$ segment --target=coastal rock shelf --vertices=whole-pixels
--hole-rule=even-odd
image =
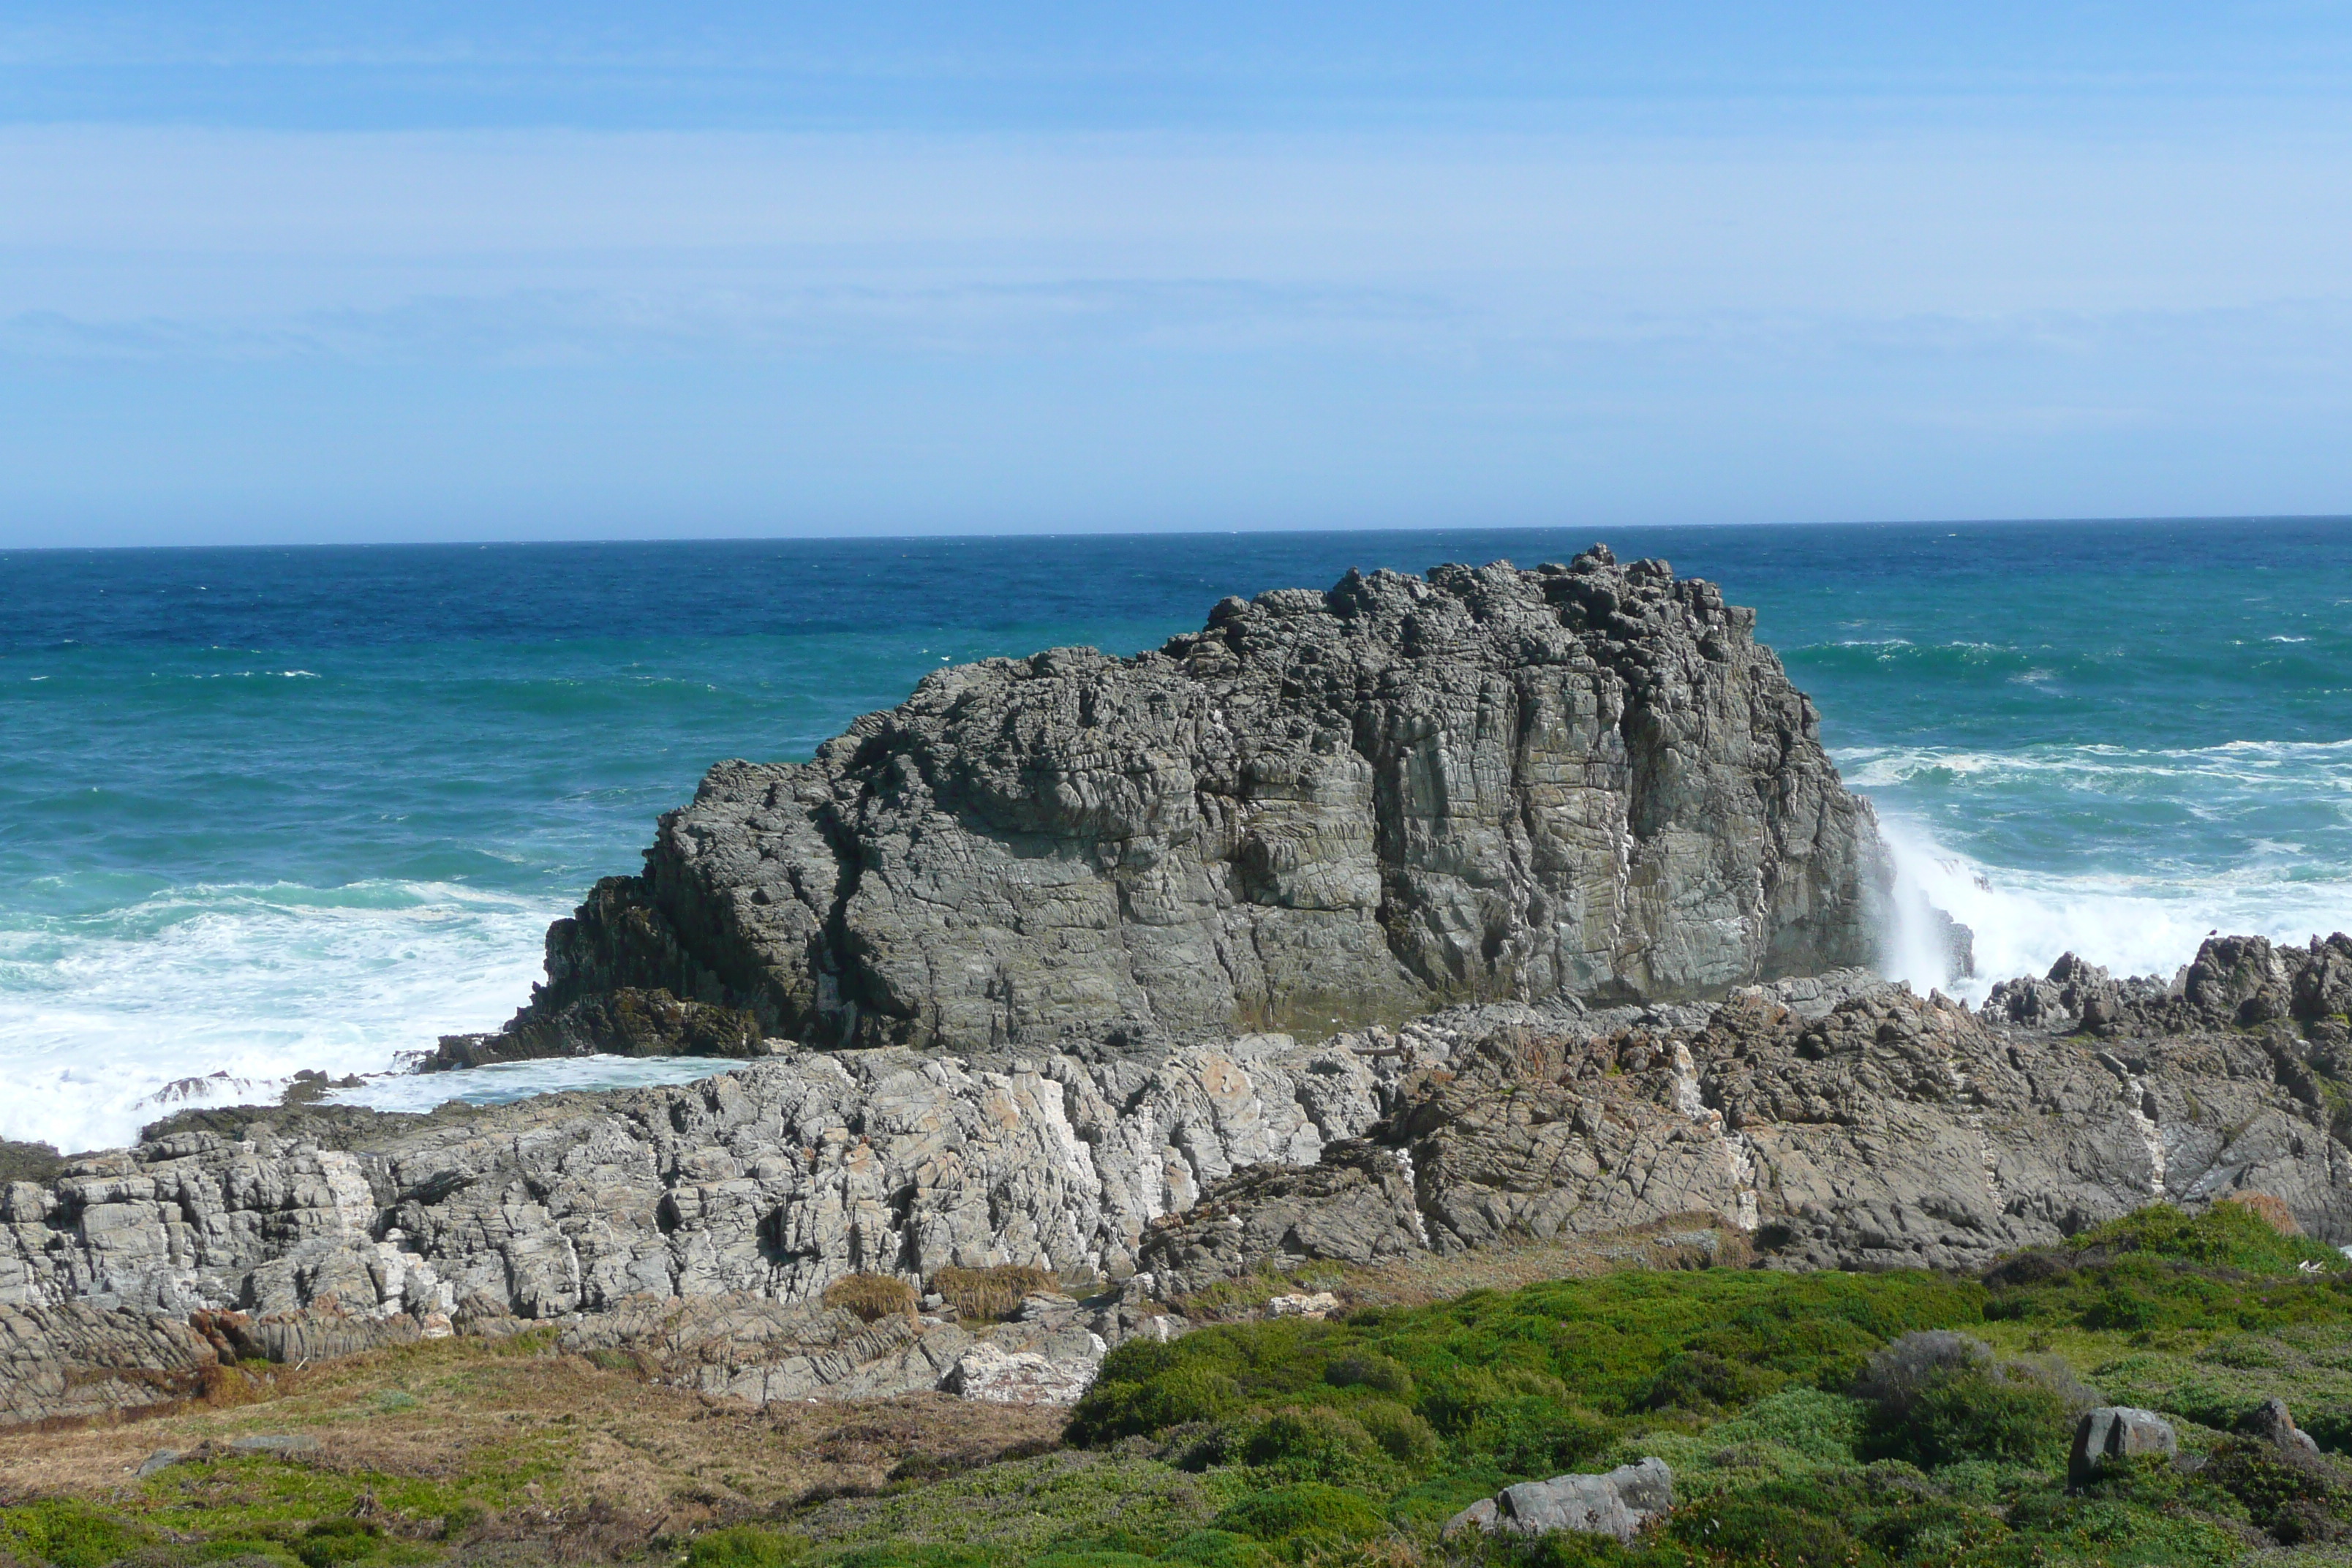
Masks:
[[[206,1343],[287,1361],[448,1331],[501,1333],[544,1322],[580,1350],[627,1348],[668,1381],[755,1400],[938,1387],[982,1397],[1066,1397],[1108,1344],[1182,1330],[1161,1302],[1269,1265],[1357,1264],[1621,1230],[1685,1216],[1745,1231],[1770,1266],[1971,1268],[2165,1198],[2193,1205],[2246,1189],[2272,1194],[2324,1239],[2352,1240],[2352,1156],[2331,1126],[2344,1094],[2328,1046],[2282,1023],[2257,1031],[2181,1015],[2182,1033],[2129,1037],[2087,1033],[2071,1013],[2023,1024],[1849,973],[1744,988],[1716,1006],[1486,1004],[1308,1046],[1271,1035],[1179,1048],[1154,1064],[1062,1054],[981,1061],[888,1049],[785,1055],[688,1086],[579,1094],[417,1117],[310,1110],[186,1112],[134,1149],[78,1160],[54,1181],[9,1186],[0,1268],[0,1342],[25,1363],[76,1368],[48,1394],[10,1373],[18,1419],[119,1407],[133,1385],[176,1390],[200,1374]],[[1072,1282],[1072,1295],[1034,1294],[1004,1323],[974,1328],[913,1314],[866,1322],[823,1304],[828,1285],[860,1271],[927,1283],[942,1267],[1032,1266]]]
[[[664,817],[641,877],[609,879],[548,936],[548,981],[504,1035],[452,1039],[447,1066],[567,1050],[645,1049],[653,1008],[632,1000],[625,1030],[599,998],[664,994],[709,1011],[676,1015],[681,1049],[743,1055],[747,1028],[827,1047],[1073,1047],[1130,1053],[1265,1028],[1315,1037],[1480,999],[1664,999],[1869,962],[1888,874],[1870,807],[1843,788],[1819,742],[1817,714],[1752,633],[1755,615],[1653,560],[1621,566],[1599,545],[1570,564],[1349,574],[1328,593],[1292,589],[1220,603],[1202,630],[1129,659],[1072,647],[936,671],[897,710],[865,716],[805,764],[726,762],[711,770],[692,804]]]

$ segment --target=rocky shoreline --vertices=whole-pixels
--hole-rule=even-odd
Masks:
[[[549,935],[548,983],[503,1032],[444,1040],[435,1068],[610,1049],[742,1059],[704,1081],[397,1115],[310,1105],[188,1111],[150,1127],[135,1147],[57,1161],[15,1150],[0,1184],[0,1423],[69,1422],[171,1407],[243,1360],[298,1363],[440,1336],[552,1332],[565,1349],[631,1357],[658,1382],[755,1404],[936,1390],[982,1402],[1067,1403],[1117,1344],[1181,1334],[1254,1282],[1663,1226],[1774,1269],[1971,1269],[2147,1205],[2264,1193],[2320,1240],[2352,1243],[2352,940],[2213,939],[2172,979],[2117,980],[2071,957],[1969,1007],[1872,974],[1890,883],[1869,806],[1838,782],[1811,706],[1715,588],[1594,549],[1570,565],[1380,574],[1218,605],[1206,630],[1128,661],[1073,649],[941,672],[802,765],[724,763],[660,829],[643,877],[608,879]],[[1018,1283],[1000,1310],[959,1312],[939,1287],[955,1270]]]
[[[756,1401],[942,1389],[977,1398],[1074,1399],[1108,1347],[1192,1326],[1175,1306],[1241,1279],[1612,1232],[1675,1219],[1741,1235],[1763,1267],[1974,1269],[2162,1199],[2194,1206],[2247,1190],[2273,1195],[2318,1238],[2352,1242],[2352,1165],[2341,1011],[2312,1016],[2347,945],[2340,937],[2304,950],[2220,938],[2172,984],[2119,983],[2068,959],[2048,979],[2003,984],[1979,1012],[1853,971],[1744,988],[1721,1004],[1612,1007],[1491,1004],[1307,1044],[1268,1034],[1173,1049],[1153,1062],[1062,1055],[971,1059],[908,1050],[788,1051],[685,1087],[579,1093],[412,1116],[320,1108],[191,1111],[155,1126],[136,1148],[74,1159],[52,1181],[11,1183],[0,1211],[0,1413],[31,1421],[162,1405],[199,1393],[210,1368],[247,1357],[292,1363],[432,1336],[555,1328],[566,1347],[642,1352],[668,1381]],[[866,1318],[826,1300],[841,1280],[882,1276],[927,1289],[944,1270],[1017,1268],[1052,1278],[996,1322],[919,1309]],[[2289,1013],[2249,1024],[2276,996]]]

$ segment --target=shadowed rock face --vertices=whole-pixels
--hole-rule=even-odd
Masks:
[[[1870,808],[1843,789],[1819,743],[1816,713],[1752,634],[1754,615],[1655,561],[1620,566],[1601,546],[1566,567],[1446,566],[1419,576],[1351,574],[1327,594],[1290,589],[1219,604],[1205,630],[1127,660],[1076,647],[939,671],[898,709],[864,717],[806,764],[720,763],[689,805],[663,818],[643,877],[608,879],[549,935],[548,982],[510,1030],[552,1039],[580,1000],[631,987],[752,1013],[766,1030],[824,1046],[1000,1047],[1087,1040],[1120,1052],[1266,1027],[1313,1037],[1472,999],[1692,997],[1760,979],[1866,963],[1885,874]]]

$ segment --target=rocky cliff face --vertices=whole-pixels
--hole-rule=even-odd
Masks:
[[[1088,1041],[1117,1051],[1275,1027],[1309,1037],[1474,999],[1683,997],[1868,961],[1885,874],[1869,807],[1843,789],[1819,743],[1815,711],[1751,635],[1754,615],[1654,560],[1621,566],[1601,546],[1569,565],[1350,574],[1327,594],[1290,589],[1219,604],[1203,631],[1126,660],[1076,647],[936,672],[898,709],[865,717],[805,765],[723,763],[690,805],[664,817],[642,877],[609,879],[549,936],[548,981],[509,1034],[533,1049],[608,1047],[581,1001],[626,989],[752,1013],[767,1032],[824,1046],[934,1045],[968,1049]],[[511,1049],[461,1042],[454,1059]]]

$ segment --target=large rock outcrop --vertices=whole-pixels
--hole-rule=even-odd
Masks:
[[[1621,566],[1600,546],[1564,567],[1444,566],[1420,576],[1350,574],[1328,593],[1287,589],[1219,604],[1203,630],[1129,659],[1073,647],[935,672],[898,709],[864,717],[805,764],[722,763],[690,804],[663,817],[642,877],[609,879],[548,936],[548,980],[503,1044],[460,1044],[451,1061],[562,1049],[584,999],[642,991],[754,1015],[766,1032],[826,1047],[940,1046],[964,1050],[1084,1043],[1116,1053],[1269,1028],[1313,1037],[1475,999],[1699,997],[1758,980],[1868,962],[1886,874],[1869,805],[1844,790],[1819,742],[1816,712],[1752,635],[1754,615],[1654,560]]]

